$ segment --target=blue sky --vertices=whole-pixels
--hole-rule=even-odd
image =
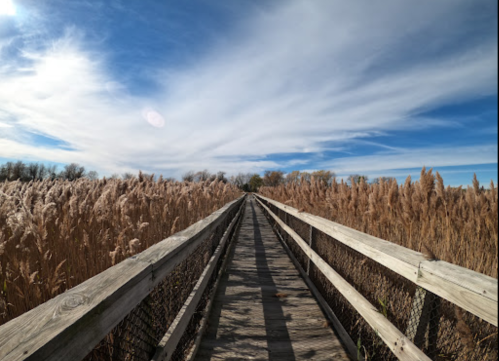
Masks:
[[[0,0],[0,161],[18,159],[62,164],[77,162],[104,175],[142,170],[179,178],[187,170],[225,171],[229,174],[280,169],[284,171],[328,169],[343,177],[356,173],[371,177],[392,176],[402,181],[410,174],[416,181],[422,166],[440,171],[447,185],[470,184],[475,172],[482,183],[497,182],[497,1],[340,1],[328,0],[306,1],[196,1],[106,0],[70,1]]]

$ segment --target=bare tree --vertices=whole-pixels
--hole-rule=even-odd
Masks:
[[[367,183],[368,179],[368,176],[366,175],[353,174],[349,176],[348,182],[351,186],[352,182],[353,182],[357,184],[362,180]]]
[[[62,178],[68,180],[73,181],[82,177],[85,175],[85,168],[76,163],[72,163],[64,166],[64,170],[61,173]]]
[[[93,170],[88,172],[87,171],[86,178],[87,178],[91,180],[97,180],[98,178],[98,172],[97,172]]]
[[[220,172],[217,172],[216,179],[219,181],[224,182],[222,183],[227,183],[228,181],[226,177],[225,176],[226,172],[222,171],[218,171]]]
[[[124,181],[125,180],[131,179],[137,177],[133,174],[128,172],[126,172],[121,175],[121,177]]]
[[[213,175],[206,169],[205,170],[195,173],[194,177],[194,181],[199,182],[205,181],[210,179]],[[216,179],[216,174],[215,177]]]
[[[373,184],[378,184],[382,182],[380,181],[386,182],[384,183],[388,183],[396,178],[392,177],[379,177],[374,179],[370,182]]]
[[[185,181],[192,182],[194,181],[195,173],[192,171],[188,171],[182,176],[182,180]]]
[[[26,180],[25,177],[26,166],[22,161],[18,161],[13,165],[12,169],[12,173],[11,180],[18,180],[18,179],[22,180]]]
[[[53,179],[57,178],[57,166],[55,165],[49,165],[51,166],[47,166],[46,173],[47,171],[47,177],[51,179]]]

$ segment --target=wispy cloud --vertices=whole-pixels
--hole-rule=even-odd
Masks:
[[[339,158],[320,164],[324,168],[329,168],[334,169],[340,174],[362,173],[373,174],[381,174],[385,171],[400,169],[429,167],[438,167],[455,166],[477,164],[488,164],[497,162],[497,144],[491,145],[479,146],[447,147],[433,147],[418,149],[401,149],[394,151],[385,152],[362,156],[354,156],[346,158]]]
[[[267,154],[318,152],[353,139],[365,139],[375,133],[436,127],[455,127],[459,125],[450,120],[420,116],[421,112],[446,104],[497,93],[497,45],[495,35],[485,36],[461,32],[472,27],[473,1],[399,3],[395,0],[374,3],[293,1],[263,10],[242,24],[194,65],[178,70],[162,67],[144,71],[155,76],[159,90],[154,95],[140,96],[108,71],[107,55],[113,50],[89,45],[82,34],[85,29],[72,29],[61,37],[48,40],[45,47],[27,45],[22,54],[28,64],[13,70],[10,58],[0,51],[0,62],[11,65],[0,69],[0,156],[67,162],[78,161],[103,173],[122,172],[139,168],[177,176],[189,169],[223,169],[229,172],[254,171],[297,164],[265,158]],[[493,145],[462,147],[462,152],[451,152],[445,147],[333,160],[322,164],[344,172],[373,169],[409,168],[431,163],[450,164],[480,164]],[[63,150],[30,144],[28,133],[40,134],[65,141],[73,150]],[[146,109],[157,113],[164,121],[164,126],[155,127],[143,117]]]

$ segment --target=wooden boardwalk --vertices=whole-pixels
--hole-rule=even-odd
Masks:
[[[227,271],[222,277],[208,322],[208,327],[196,356],[196,360],[287,360],[349,360],[344,348],[335,334],[328,326],[325,318],[317,303],[279,242],[262,212],[251,197],[246,203],[244,216],[239,234],[229,260]]]

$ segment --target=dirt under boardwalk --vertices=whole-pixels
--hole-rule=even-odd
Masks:
[[[326,320],[317,303],[274,234],[270,225],[252,197],[247,201],[241,228],[226,273],[222,278],[208,323],[208,327],[196,356],[196,360],[345,360],[349,359],[342,345],[335,334],[326,324]]]

